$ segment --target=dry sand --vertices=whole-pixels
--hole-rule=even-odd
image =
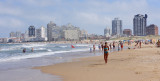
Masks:
[[[76,61],[72,62],[64,63],[53,65],[40,67],[36,67],[36,69],[40,69],[42,72],[50,74],[57,75],[61,76],[63,81],[160,81],[160,48],[157,48],[152,45],[145,45],[147,46],[143,46],[143,48],[139,49],[133,49],[110,53],[108,58],[108,63],[106,64],[104,63],[103,56],[99,56],[86,58],[80,59],[80,61]]]

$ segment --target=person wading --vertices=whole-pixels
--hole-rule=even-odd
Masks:
[[[107,62],[108,57],[109,51],[108,53],[109,49],[109,45],[108,47],[107,42],[105,42],[104,49],[104,59],[106,64]]]

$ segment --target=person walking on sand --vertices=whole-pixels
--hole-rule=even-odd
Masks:
[[[109,45],[108,47],[107,42],[105,42],[104,49],[104,58],[106,65],[107,63],[109,52],[108,53],[109,50]]]
[[[139,43],[139,47],[141,48],[141,40]]]
[[[121,40],[120,44],[121,48],[121,52],[123,49],[123,44]]]
[[[109,47],[110,45],[110,49],[112,49],[112,46],[110,42]]]

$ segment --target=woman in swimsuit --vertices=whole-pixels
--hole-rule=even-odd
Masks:
[[[106,64],[107,62],[108,56],[109,52],[108,54],[109,49],[109,45],[108,47],[107,42],[105,42],[104,49],[104,58]]]

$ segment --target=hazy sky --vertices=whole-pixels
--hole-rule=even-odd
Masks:
[[[133,19],[134,15],[139,14],[148,14],[148,21],[147,25],[154,24],[155,24],[160,27],[160,0],[0,0],[0,37],[7,37],[9,36],[9,32],[14,31],[20,31],[25,32],[23,31],[27,30],[30,25],[34,25],[37,29],[38,27],[43,26],[47,27],[47,24],[51,21],[55,22],[58,26],[69,24],[67,23],[71,23],[74,25],[86,30],[90,33],[100,34],[104,34],[103,33],[104,28],[109,27],[111,28],[111,21],[116,17],[120,18],[123,22],[123,29],[128,28],[133,29]]]

